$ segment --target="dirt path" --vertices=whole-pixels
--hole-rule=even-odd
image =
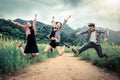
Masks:
[[[73,54],[64,54],[63,56],[59,56],[55,58],[48,59],[48,60],[42,63],[38,63],[34,65],[32,65],[28,67],[25,69],[25,73],[23,73],[14,77],[13,77],[9,80],[120,80],[120,78],[119,78],[112,74],[106,72],[101,69],[100,69],[96,67],[91,64],[81,60],[81,62],[78,58],[74,57],[73,58]]]

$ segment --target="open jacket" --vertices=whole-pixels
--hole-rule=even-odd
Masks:
[[[31,35],[29,27],[27,25],[23,25],[17,22],[16,25],[24,29],[26,33],[26,38],[30,33]],[[36,29],[36,20],[34,20],[33,23],[32,27],[33,27],[34,32],[35,36],[37,34]]]
[[[96,30],[95,28],[96,34],[96,42],[97,40],[96,44],[100,44],[100,37],[101,33],[105,34],[105,37],[103,38],[108,38],[108,31],[102,30]],[[88,29],[89,30],[84,31],[80,32],[82,31],[78,32],[78,35],[83,34],[87,34],[87,36],[86,41],[89,42],[91,35],[92,32]]]

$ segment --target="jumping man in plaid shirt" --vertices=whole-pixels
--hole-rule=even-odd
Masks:
[[[104,58],[102,57],[108,58],[108,55],[104,52],[102,50],[100,43],[100,37],[101,33],[104,33],[105,34],[104,41],[105,42],[107,42],[108,38],[108,32],[103,30],[96,30],[95,28],[95,24],[94,23],[90,23],[88,24],[89,28],[89,29],[85,31],[81,32],[77,32],[76,35],[85,34],[87,34],[87,36],[86,40],[88,43],[80,49],[78,50],[72,49],[72,50],[75,56],[76,54],[77,56],[84,51],[90,48],[94,48],[98,54],[99,57]]]

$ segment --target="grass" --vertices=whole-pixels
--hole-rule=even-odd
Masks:
[[[120,76],[120,46],[114,45],[114,46],[107,44],[106,44],[102,45],[102,47],[103,51],[108,52],[106,53],[110,56],[109,57],[108,59],[104,58],[101,58],[99,57],[94,49],[89,49],[85,51],[79,55],[80,59],[85,60],[92,62],[92,64],[93,64],[99,67],[104,68],[110,71],[114,71],[118,73]],[[80,47],[76,47],[76,50],[78,48],[79,50]]]
[[[79,58],[83,60],[90,61],[92,64],[102,68],[105,68],[106,70],[113,71],[118,73],[119,76],[120,74],[120,46],[116,45],[103,44],[102,47],[103,51],[108,52],[106,53],[110,56],[109,57],[108,59],[104,58],[100,58],[95,50],[93,49],[92,48],[87,50],[83,52],[79,55]],[[72,48],[76,49],[80,49],[82,46],[71,46],[71,49],[70,49],[66,49],[65,52],[71,53],[71,50]]]
[[[16,44],[18,41],[16,40],[9,39],[5,38],[1,38],[3,39],[0,39],[0,74],[5,73],[12,73],[16,72],[16,71],[21,69],[31,64],[33,64],[39,61],[40,62],[46,60],[48,58],[52,57],[56,57],[57,55],[55,51],[52,52],[54,53],[43,54],[43,51],[46,46],[45,44],[38,44],[39,52],[40,55],[37,57],[31,60],[29,59],[30,55],[29,53],[27,57],[23,57],[21,54],[19,49]],[[24,43],[23,48],[25,45]]]
[[[40,62],[46,60],[48,58],[56,57],[57,55],[57,53],[54,49],[53,53],[43,54],[43,51],[46,46],[46,44],[38,44],[39,51],[40,55],[37,57],[31,60],[29,58],[30,54],[29,56],[29,53],[27,57],[23,57],[21,54],[19,49],[16,44],[19,41],[5,38],[1,38],[3,39],[0,39],[0,74],[5,73],[13,73],[31,64],[35,64],[36,62]],[[114,46],[107,44],[106,45],[102,45],[102,47],[103,51],[107,52],[109,56],[109,58],[107,59],[98,57],[98,56],[95,50],[93,49],[89,49],[84,52],[83,53],[79,55],[80,59],[87,60],[93,63],[93,64],[102,68],[104,68],[108,70],[117,72],[120,76],[120,46],[114,45]],[[81,47],[79,46],[70,46],[72,47],[69,49],[67,49],[64,51],[68,53],[71,52],[71,48],[80,49],[79,48]],[[25,45],[26,44],[22,45],[25,46]]]

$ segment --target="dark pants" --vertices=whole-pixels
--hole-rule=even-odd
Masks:
[[[102,50],[101,45],[97,44],[94,43],[94,42],[90,42],[84,46],[80,49],[79,48],[79,53],[81,53],[86,50],[90,48],[94,48],[98,54],[99,57],[103,58],[105,54],[105,53],[102,52]]]

